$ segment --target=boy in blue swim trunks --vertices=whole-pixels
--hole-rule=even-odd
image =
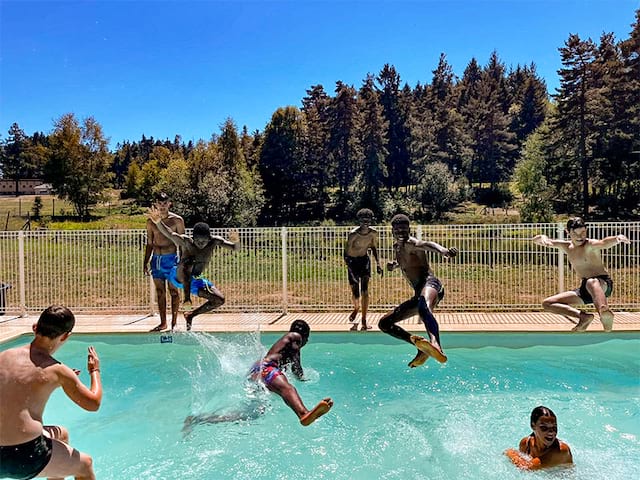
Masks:
[[[594,319],[594,314],[582,311],[579,307],[586,304],[594,304],[605,331],[610,332],[613,326],[614,316],[608,304],[607,299],[613,291],[613,282],[601,258],[601,251],[616,246],[621,243],[630,244],[630,240],[623,234],[606,237],[600,240],[587,238],[587,225],[581,217],[574,217],[567,220],[566,231],[570,240],[556,239],[550,239],[545,235],[537,235],[532,239],[537,245],[557,248],[566,253],[570,264],[581,279],[581,285],[577,289],[559,293],[543,300],[542,305],[545,310],[562,315],[577,324],[571,330],[575,332],[584,332]]]
[[[173,231],[162,219],[158,210],[153,206],[149,211],[148,218],[157,226],[158,230],[180,248],[181,256],[179,264],[173,268],[169,279],[173,285],[184,288],[186,299],[191,293],[207,300],[193,311],[184,313],[187,329],[191,330],[193,320],[196,316],[210,311],[223,305],[225,301],[224,295],[214,284],[202,276],[204,271],[210,260],[214,249],[220,247],[234,250],[238,250],[240,245],[236,236],[232,242],[219,236],[211,236],[209,225],[201,221],[193,227],[193,238]]]
[[[176,245],[158,230],[157,226],[152,221],[146,220],[147,240],[143,263],[143,270],[145,275],[151,274],[155,286],[160,320],[160,324],[153,328],[152,332],[167,330],[166,307],[166,293],[168,288],[171,299],[171,308],[172,318],[171,329],[175,328],[180,304],[180,299],[178,289],[168,281],[173,267],[177,264],[178,258]],[[155,199],[155,206],[164,224],[179,234],[184,234],[185,228],[183,218],[169,211],[171,203],[167,193],[160,192]]]

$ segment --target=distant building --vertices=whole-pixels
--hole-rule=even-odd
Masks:
[[[47,195],[52,194],[54,193],[52,184],[47,183],[43,183],[34,187],[34,193],[37,195]]]
[[[18,182],[18,195],[25,195],[44,194],[51,193],[51,185],[42,183],[44,182],[40,179],[20,179]],[[16,195],[16,184],[15,180],[9,179],[0,179],[0,195]],[[35,188],[47,186],[49,188],[40,188],[39,192]]]

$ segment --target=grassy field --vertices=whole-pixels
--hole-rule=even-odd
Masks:
[[[0,196],[0,230],[7,231],[24,229],[30,214],[30,229],[48,228],[54,230],[90,230],[133,229],[144,228],[146,220],[143,209],[130,200],[120,200],[118,191],[108,191],[108,200],[92,209],[92,218],[88,221],[81,221],[77,218],[72,204],[53,195],[40,195],[42,206],[39,219],[34,218],[33,206],[37,195],[8,196],[4,195]]]

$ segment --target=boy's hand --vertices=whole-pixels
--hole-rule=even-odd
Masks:
[[[551,240],[545,235],[537,235],[533,237],[533,242],[538,245],[543,246],[553,246],[553,244]]]
[[[443,256],[446,258],[452,258],[458,255],[458,249],[454,247],[451,248],[447,249],[447,251]]]
[[[631,243],[630,239],[623,234],[620,234],[616,236],[616,240],[620,243],[630,244]]]
[[[93,346],[89,346],[88,349],[88,353],[87,368],[90,373],[96,370],[100,370],[100,361],[97,353]]]
[[[158,224],[161,220],[161,215],[159,211],[155,205],[152,205],[147,211],[146,215],[154,224]]]
[[[240,248],[240,238],[239,234],[237,230],[231,230],[228,236],[228,240],[233,243],[234,243],[234,247],[233,245],[234,250],[239,250]]]
[[[384,274],[384,271],[382,267],[381,268],[380,264],[377,264],[377,272],[382,278]]]
[[[398,264],[394,261],[389,261],[391,262],[387,262],[387,270],[391,272],[394,270],[397,265]]]

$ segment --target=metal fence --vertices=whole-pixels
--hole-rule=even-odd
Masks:
[[[155,292],[150,278],[143,276],[142,264],[146,239],[145,230],[112,230],[108,231],[62,231],[0,232],[0,313],[38,312],[53,302],[63,304],[78,312],[151,312],[155,310]],[[227,297],[221,311],[342,311],[351,309],[352,302],[342,255],[349,227],[238,228],[242,248],[238,251],[218,249],[214,254],[206,274]],[[537,246],[530,240],[535,234],[543,233],[553,238],[564,237],[564,224],[441,225],[413,226],[417,238],[435,241],[446,247],[456,246],[460,252],[456,258],[449,260],[433,255],[428,256],[434,271],[446,287],[446,296],[439,309],[443,311],[498,311],[539,310],[542,298],[560,291],[577,287],[579,281],[571,271],[564,254],[556,249]],[[589,236],[595,239],[624,232],[632,241],[631,245],[618,245],[602,252],[603,259],[614,279],[615,287],[610,303],[615,309],[640,310],[640,222],[589,224]],[[411,295],[411,289],[398,271],[385,272],[383,279],[374,274],[370,284],[370,310],[383,311],[391,308]],[[389,226],[377,227],[380,234],[380,254],[383,264],[392,259],[392,239]],[[230,229],[212,229],[213,234],[228,236]]]

